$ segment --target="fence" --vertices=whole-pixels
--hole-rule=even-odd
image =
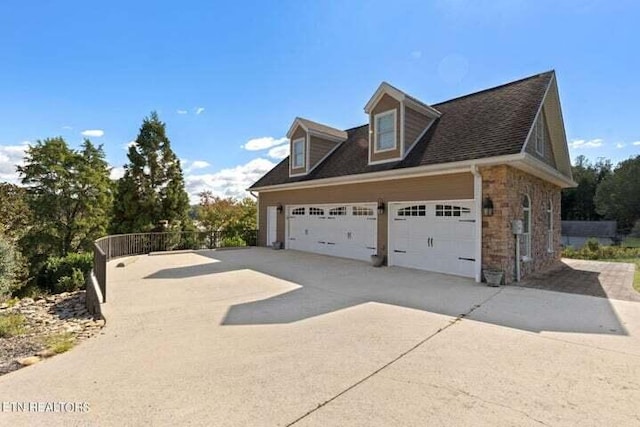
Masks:
[[[94,242],[94,255],[93,272],[100,288],[104,302],[106,302],[106,283],[107,279],[106,268],[107,261],[119,257],[148,254],[152,252],[162,252],[180,250],[213,249],[227,247],[257,246],[257,230],[223,231],[195,232],[158,232],[111,235],[99,239]]]

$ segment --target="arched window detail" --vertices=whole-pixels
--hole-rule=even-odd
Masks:
[[[531,202],[530,198],[528,194],[524,194],[522,198],[523,218],[523,233],[521,236],[521,255],[522,259],[527,260],[531,258]]]

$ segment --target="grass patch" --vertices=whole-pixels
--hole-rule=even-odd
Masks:
[[[9,338],[15,336],[20,335],[25,333],[25,327],[26,321],[25,317],[21,314],[4,314],[0,316],[0,338]]]
[[[623,248],[624,247],[631,248],[640,248],[640,237],[627,237],[622,243]]]
[[[75,337],[70,333],[61,333],[59,334],[50,335],[45,338],[44,342],[48,349],[57,354],[63,353],[69,350],[75,346]]]

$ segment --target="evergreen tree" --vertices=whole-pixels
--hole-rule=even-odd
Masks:
[[[114,206],[114,216],[111,230],[116,233],[146,232],[152,230],[160,221],[167,220],[172,227],[181,229],[190,228],[191,224],[189,217],[189,199],[184,187],[184,180],[179,160],[171,148],[164,123],[160,121],[156,112],[152,112],[150,116],[144,119],[135,143],[129,147],[128,156],[129,162],[125,167],[124,176],[119,180],[116,200]]]
[[[109,178],[110,171],[101,146],[96,147],[89,140],[85,140],[80,150],[72,150],[63,139],[59,137],[44,140],[29,148],[26,153],[24,166],[19,166],[18,171],[22,177],[22,182],[26,187],[28,204],[33,216],[33,223],[23,240],[24,253],[31,259],[49,256],[64,256],[71,252],[90,249],[93,240],[106,234],[113,198],[112,184]]]
[[[607,219],[618,220],[618,229],[624,232],[629,232],[633,227],[635,222],[640,219],[640,155],[623,161],[617,165],[612,174],[608,175],[600,184],[597,189],[595,197],[595,204],[598,212]]]

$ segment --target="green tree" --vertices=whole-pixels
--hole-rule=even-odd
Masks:
[[[222,198],[215,196],[210,191],[206,191],[199,194],[200,198],[200,203],[197,210],[197,220],[201,226],[208,231],[218,231],[228,229],[240,214],[236,201],[231,198]]]
[[[597,212],[606,218],[617,220],[619,229],[625,231],[629,231],[640,217],[640,155],[624,161],[617,165],[612,174],[606,177],[599,185],[595,196],[595,203],[597,208]]]
[[[27,150],[24,165],[17,168],[22,177],[22,182],[26,187],[28,204],[33,214],[33,224],[22,241],[23,253],[28,256],[33,265],[35,259],[53,256],[64,256],[71,252],[91,249],[91,241],[105,234],[109,220],[113,197],[112,184],[109,177],[110,172],[102,146],[95,147],[89,140],[85,140],[79,150],[72,150],[61,137],[57,137],[38,142]]]
[[[134,144],[129,147],[128,156],[129,161],[125,168],[124,176],[118,181],[116,200],[114,204],[114,216],[112,224],[112,231],[118,233],[143,232],[152,230],[160,221],[167,220],[171,226],[183,229],[190,228],[191,224],[189,217],[189,199],[184,187],[184,179],[179,160],[171,148],[164,123],[160,121],[157,113],[153,112],[144,119]]]
[[[18,274],[20,267],[17,253],[13,244],[0,232],[0,300],[1,300],[9,296],[19,287]]]
[[[16,241],[22,238],[32,223],[31,212],[27,203],[25,188],[9,183],[0,183],[0,233],[4,232],[5,235],[9,240]]]
[[[245,198],[241,200],[237,200],[232,198],[225,198],[215,197],[210,191],[206,191],[200,194],[200,203],[197,210],[197,220],[200,226],[207,231],[219,231],[224,230],[229,237],[238,236],[244,237],[250,231],[256,229],[256,223],[257,205],[255,201],[250,198]]]
[[[597,220],[602,219],[602,215],[596,210],[595,199],[597,188],[604,179],[612,174],[612,165],[610,161],[601,158],[594,164],[588,161],[585,156],[578,156],[572,169],[573,179],[578,183],[578,187],[563,190],[562,195],[562,220]]]

